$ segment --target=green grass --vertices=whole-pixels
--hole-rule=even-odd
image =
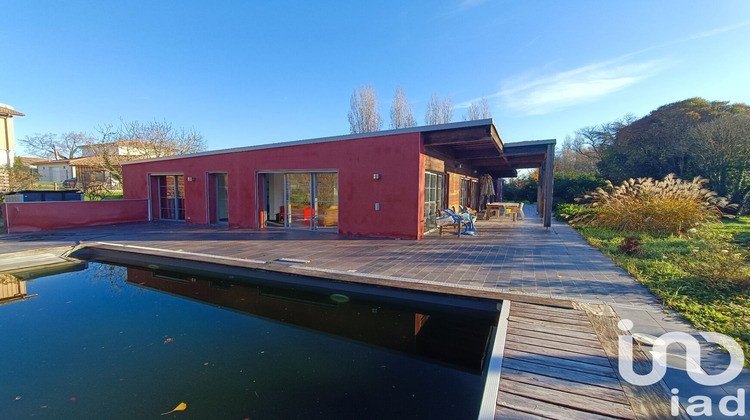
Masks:
[[[604,252],[619,266],[625,269],[643,284],[666,306],[676,311],[700,330],[719,332],[735,338],[745,351],[745,364],[750,366],[750,281],[750,264],[747,239],[750,235],[750,216],[736,220],[716,223],[707,226],[699,232],[692,232],[684,237],[626,232],[617,232],[601,228],[578,228],[579,232],[592,244]],[[641,253],[626,254],[618,250],[625,237],[634,237],[639,240]]]
[[[737,217],[738,218],[725,221],[718,229],[720,232],[733,235],[733,239],[735,243],[747,250],[750,251],[750,216]]]

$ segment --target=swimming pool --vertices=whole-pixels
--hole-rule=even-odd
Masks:
[[[160,416],[184,402],[188,408],[164,416],[187,418],[361,418],[477,418],[498,314],[485,302],[476,310],[442,305],[422,296],[412,299],[379,289],[371,293],[334,284],[326,288],[255,279],[251,276],[210,275],[200,270],[171,267],[125,266],[90,262],[83,270],[42,277],[25,282],[26,299],[0,305],[0,348],[4,349],[0,362],[0,410],[5,418],[43,417],[52,418],[139,418]]]

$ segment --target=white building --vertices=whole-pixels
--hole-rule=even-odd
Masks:
[[[20,116],[25,116],[25,114],[17,111],[11,106],[0,103],[0,166],[7,165],[8,167],[12,166],[15,156],[15,139],[13,121],[13,117]]]

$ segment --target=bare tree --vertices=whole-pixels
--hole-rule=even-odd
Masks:
[[[206,146],[203,136],[194,129],[174,128],[172,124],[167,121],[155,121],[143,123],[136,121],[126,122],[122,120],[119,127],[108,125],[100,126],[97,130],[100,134],[99,146],[115,142],[123,143],[129,155],[138,155],[144,158],[151,158],[186,154],[205,150]]]
[[[750,192],[750,114],[728,114],[693,128],[690,134],[695,141],[696,147],[693,151],[695,163],[701,174],[709,179],[712,189],[722,196],[730,198],[733,203],[741,203]]]
[[[431,125],[450,123],[453,115],[453,103],[451,97],[447,97],[445,100],[441,101],[439,95],[435,94],[431,96],[428,102],[425,115],[425,120],[426,124]]]
[[[350,125],[350,131],[352,134],[372,132],[380,130],[382,124],[382,120],[379,113],[379,104],[375,88],[370,85],[362,86],[353,92],[350,102],[350,110],[348,114],[348,118]]]
[[[412,107],[406,96],[402,87],[397,85],[394,98],[391,105],[390,116],[391,120],[390,127],[394,129],[406,128],[415,126],[416,122],[413,116]]]
[[[591,126],[580,129],[575,133],[575,137],[570,145],[570,149],[588,159],[598,162],[602,160],[608,148],[612,147],[616,142],[619,134],[622,129],[632,123],[636,118],[631,114],[626,114],[623,118],[596,126]]]
[[[53,160],[62,159],[71,159],[81,156],[81,146],[92,143],[93,139],[88,134],[81,132],[69,132],[58,135],[53,133],[37,134],[25,137],[19,141],[24,147],[25,151],[32,156]]]
[[[157,121],[142,123],[138,121],[126,122],[122,120],[120,126],[116,127],[110,124],[106,124],[97,128],[101,138],[91,144],[96,155],[101,157],[101,166],[103,170],[107,170],[116,181],[122,182],[122,175],[120,163],[125,160],[136,158],[152,158],[187,154],[205,150],[206,146],[203,136],[194,129],[174,128],[171,123]]]
[[[489,108],[489,104],[486,98],[483,97],[480,101],[473,101],[470,105],[466,115],[465,114],[464,120],[469,121],[475,120],[486,119],[491,118],[491,114]]]
[[[560,150],[556,155],[554,161],[554,169],[555,173],[585,173],[594,174],[598,172],[596,164],[599,160],[595,157],[582,153],[576,152],[576,148],[581,146],[575,144],[575,140],[570,135],[566,135]]]

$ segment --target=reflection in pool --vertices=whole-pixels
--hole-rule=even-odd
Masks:
[[[185,401],[188,409],[167,415],[184,418],[307,418],[429,418],[476,418],[484,384],[485,360],[497,316],[467,316],[390,302],[386,304],[360,294],[343,291],[280,287],[244,279],[231,281],[93,263],[83,271],[53,275],[25,282],[26,293],[37,298],[0,305],[0,373],[0,411],[4,418],[44,417],[49,418],[155,418]]]

